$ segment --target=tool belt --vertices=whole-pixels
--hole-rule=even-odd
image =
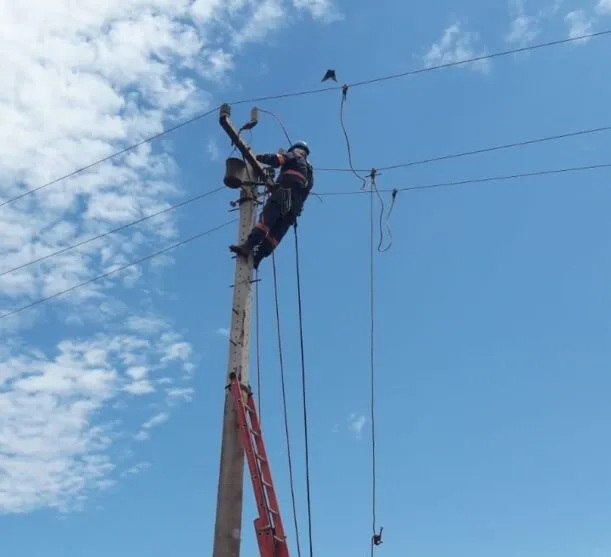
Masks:
[[[284,171],[283,170],[282,175],[289,175],[298,177],[302,180],[304,184],[307,182],[307,177],[303,174],[296,170],[288,169]]]

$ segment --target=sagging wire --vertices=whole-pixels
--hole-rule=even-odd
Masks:
[[[298,228],[296,221],[293,226],[294,232],[295,247],[296,277],[298,312],[300,343],[300,351],[302,390],[303,417],[304,429],[305,452],[306,489],[307,503],[308,526],[309,548],[309,557],[313,557],[314,552],[313,547],[312,520],[310,474],[309,441],[307,404],[306,387],[306,372],[304,342],[303,314],[302,309],[301,279],[300,266]]]
[[[298,557],[301,557],[301,547],[295,490],[290,439],[290,433],[288,417],[288,409],[285,380],[283,352],[282,347],[281,329],[276,261],[275,255],[272,251],[272,263],[273,283],[277,331],[277,336],[279,360],[284,417],[285,439],[287,447],[287,454],[289,478],[289,483],[291,495],[293,516],[294,527],[296,539],[297,553]]]
[[[266,114],[274,118],[281,128],[287,140],[289,146],[293,144],[293,143],[287,129],[282,120],[282,119],[273,112],[269,110],[263,109],[257,107],[257,110],[262,113]],[[320,195],[315,192],[310,193],[315,197],[322,203],[324,203],[323,199]]]
[[[279,117],[273,112],[269,110],[263,109],[257,107],[258,111],[262,113],[266,114],[274,118],[281,128],[290,147],[292,143],[290,136],[283,122],[280,117]]]
[[[374,168],[372,168],[370,174],[365,177],[360,175],[354,167],[352,160],[352,152],[350,139],[344,121],[344,107],[347,97],[349,86],[345,84],[342,89],[340,108],[340,124],[345,138],[348,156],[348,161],[350,170],[362,183],[361,190],[365,190],[369,181],[372,188],[372,193],[375,192],[380,203],[379,230],[380,234],[378,246],[378,252],[382,253],[388,250],[392,245],[392,231],[390,225],[390,217],[395,203],[398,190],[394,188],[391,195],[391,204],[385,218],[385,205],[384,200],[378,189],[376,179],[381,174]],[[384,227],[384,222],[386,223],[386,227],[389,238],[388,244],[383,248],[385,238]]]
[[[347,150],[349,167],[351,171],[355,176],[362,183],[361,190],[365,190],[367,183],[367,179],[359,174],[355,169],[352,160],[352,153],[351,144],[344,121],[344,106],[347,99],[347,95],[349,87],[346,83],[342,88],[340,108],[340,123],[345,139]]]
[[[372,474],[372,526],[371,549],[371,557],[374,555],[374,548],[382,543],[382,527],[378,534],[377,527],[377,474],[376,459],[377,455],[376,436],[376,411],[375,406],[376,398],[375,394],[376,380],[375,355],[375,269],[374,246],[374,191],[378,190],[372,184],[372,189],[370,195],[370,239],[369,262],[369,301],[370,325],[370,406]],[[371,182],[375,185],[375,176],[374,169],[372,169]]]
[[[257,393],[257,406],[259,414],[259,420],[262,424],[261,395],[261,370],[260,347],[260,308],[259,285],[259,281],[258,270],[255,270],[255,294],[256,316],[256,321],[255,325],[256,333],[256,371]]]

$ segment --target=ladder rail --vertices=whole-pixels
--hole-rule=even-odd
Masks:
[[[288,547],[271,474],[270,468],[251,389],[243,386],[235,374],[230,376],[230,389],[234,398],[234,404],[242,441],[246,456],[259,516],[254,520],[254,524],[261,557],[289,557]],[[246,401],[244,401],[243,389],[246,389]]]
[[[261,478],[264,486],[268,504],[271,508],[276,510],[277,514],[273,516],[273,522],[274,534],[277,538],[286,539],[284,528],[279,510],[279,503],[273,485],[271,470],[265,446],[263,442],[258,414],[254,411],[250,415],[253,431],[260,433],[255,436],[255,443],[257,451],[261,458],[260,465]],[[249,398],[249,402],[254,410],[254,399],[250,393]]]

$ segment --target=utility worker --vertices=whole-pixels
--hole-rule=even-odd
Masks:
[[[243,244],[228,246],[231,251],[246,258],[257,248],[254,254],[253,268],[257,269],[262,259],[269,256],[277,246],[291,226],[295,224],[302,211],[304,203],[313,187],[313,168],[308,159],[310,152],[308,145],[303,141],[293,143],[286,153],[256,155],[256,160],[274,168],[280,167],[280,172],[276,182],[271,189],[271,194],[262,210],[261,217]]]

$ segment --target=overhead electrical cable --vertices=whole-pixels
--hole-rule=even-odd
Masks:
[[[296,539],[297,555],[301,557],[301,546],[297,511],[296,496],[294,484],[294,477],[292,459],[292,453],[290,439],[290,432],[288,416],[288,407],[284,368],[284,362],[282,344],[279,301],[277,277],[277,269],[276,264],[275,255],[272,251],[272,261],[273,283],[275,306],[276,323],[280,373],[285,433],[285,438],[287,449],[287,455],[289,478],[290,491],[291,495],[294,527]]]
[[[611,29],[533,45],[501,51],[490,54],[473,57],[454,62],[424,67],[399,73],[390,74],[351,83],[347,86],[354,88],[400,78],[471,63],[549,47],[611,35]],[[221,107],[218,105],[213,108],[190,118],[164,130],[88,164],[60,177],[21,193],[16,196],[0,202],[0,208],[43,189],[72,177],[135,149],[143,145],[165,136],[179,129],[216,112]],[[240,99],[229,103],[231,105],[236,105],[283,99],[323,93],[342,89],[344,86],[331,86],[329,87]]]
[[[556,175],[565,173],[580,172],[611,168],[611,163],[603,163],[581,166],[546,170],[507,175],[501,175],[455,181],[442,182],[401,187],[390,189],[380,189],[379,192],[406,191],[411,191],[424,190],[467,185],[499,181],[505,181],[550,175]],[[318,194],[324,197],[360,195],[370,192],[359,190],[343,191],[322,192]]]
[[[126,223],[115,228],[70,245],[49,254],[45,255],[4,271],[0,272],[0,277],[4,276],[32,265],[49,259],[97,240],[127,229],[131,227],[142,223],[148,220],[183,207],[219,192],[226,188],[220,187],[187,199],[183,201],[142,217],[136,220]]]
[[[401,191],[411,191],[433,189],[447,187],[456,187],[498,181],[509,181],[549,175],[607,169],[611,169],[611,163],[598,164],[538,171],[516,174],[491,176],[480,178],[417,185],[388,189],[377,188],[380,193],[393,193]],[[0,272],[0,277],[27,267],[31,265],[51,258],[88,243],[138,224],[147,219],[155,217],[157,212],[109,231],[66,247],[47,255],[34,259],[16,267]],[[223,188],[218,188],[186,200],[176,205],[162,210],[159,214],[178,208],[217,192]],[[322,192],[317,195],[328,197],[360,195],[369,191],[353,190],[351,191],[334,191]],[[388,219],[392,210],[395,197],[393,196],[391,205],[385,218]],[[389,231],[388,235],[392,242],[392,236]]]
[[[377,479],[376,458],[377,454],[376,439],[376,413],[375,404],[376,400],[375,393],[376,380],[375,371],[375,266],[374,243],[374,188],[370,192],[370,227],[369,266],[369,303],[370,325],[370,355],[370,413],[371,439],[372,511],[372,522],[371,555],[373,557],[375,546],[381,544],[381,530],[378,535],[377,526]]]
[[[140,264],[201,238],[230,225],[238,221],[238,219],[233,219],[225,223],[194,235],[129,263],[118,267],[102,274],[40,299],[0,315],[0,319],[6,318],[47,302],[81,288]]]
[[[307,388],[304,341],[304,334],[302,304],[301,283],[299,250],[298,229],[296,222],[293,227],[294,231],[296,272],[297,297],[299,330],[302,391],[303,422],[304,428],[305,460],[307,508],[308,522],[309,557],[313,557],[314,553],[313,544],[312,521],[311,489],[310,474],[309,441],[309,436],[306,386]]]
[[[387,171],[421,165],[453,159],[482,154],[496,151],[520,147],[547,142],[576,137],[579,136],[611,131],[611,125],[609,126],[583,129],[556,135],[552,135],[526,140],[472,150],[438,156],[380,167],[375,167],[379,171]],[[318,168],[314,169],[318,172],[355,172],[352,168]],[[356,172],[368,172],[368,170],[356,169]]]
[[[168,128],[156,134],[149,136],[144,139],[112,153],[102,158],[96,160],[71,172],[21,193],[11,198],[0,202],[0,208],[46,188],[73,177],[84,172],[136,149],[146,144],[150,143],[175,131],[216,112],[218,107],[212,109],[194,116],[186,120]]]

